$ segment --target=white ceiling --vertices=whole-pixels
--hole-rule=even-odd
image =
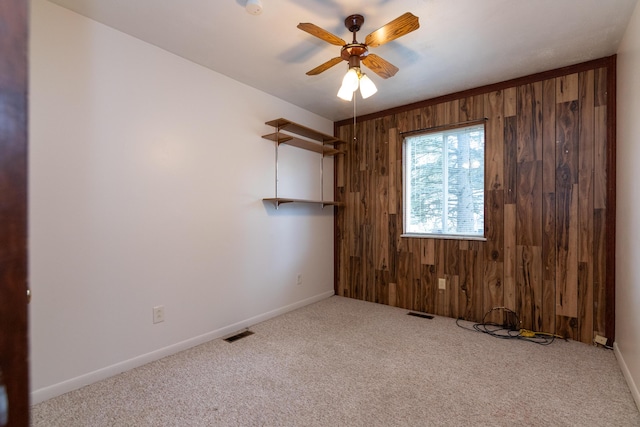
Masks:
[[[368,73],[380,91],[365,101],[358,96],[356,114],[361,115],[439,96],[615,54],[637,0],[263,0],[263,13],[254,17],[244,10],[245,0],[50,0],[81,14],[332,120],[346,119],[353,116],[353,104],[339,99],[336,94],[348,66],[345,61],[316,76],[307,76],[305,72],[340,54],[340,47],[331,45],[296,28],[299,22],[311,22],[347,41],[351,41],[351,35],[343,24],[346,16],[356,13],[364,15],[365,20],[357,40],[363,42],[366,35],[406,12],[411,12],[420,18],[420,29],[396,40],[370,50],[401,69],[395,76],[385,80],[372,73]]]

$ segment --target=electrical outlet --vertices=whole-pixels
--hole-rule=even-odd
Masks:
[[[600,335],[596,335],[594,339],[594,342],[601,345],[606,346],[608,341],[607,338]]]
[[[298,285],[302,285],[303,281],[303,277],[301,273],[298,273],[297,275],[297,279],[296,284]]]
[[[444,278],[439,278],[438,283],[439,290],[446,290],[446,279]]]
[[[153,322],[154,324],[162,322],[164,322],[165,319],[164,306],[160,305],[162,306],[157,306],[153,307]]]

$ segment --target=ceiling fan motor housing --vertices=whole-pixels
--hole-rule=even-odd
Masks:
[[[368,50],[365,44],[355,43],[357,44],[348,44],[344,46],[341,50],[341,56],[343,60],[350,61],[354,57],[358,58],[358,60],[363,59],[368,55]]]

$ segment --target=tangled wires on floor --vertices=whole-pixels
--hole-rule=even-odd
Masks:
[[[481,323],[471,323],[471,326],[462,325],[463,319],[457,319],[456,324],[461,328],[473,331],[484,333],[496,338],[505,339],[515,339],[528,341],[541,345],[549,345],[557,338],[563,338],[562,336],[543,332],[537,332],[519,328],[520,322],[518,314],[514,311],[505,307],[494,307],[484,315]],[[502,315],[503,323],[488,322],[487,319],[494,311],[501,311]]]

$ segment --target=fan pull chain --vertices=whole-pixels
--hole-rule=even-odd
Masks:
[[[356,133],[356,103],[357,95],[358,94],[354,93],[353,100],[353,138],[354,144],[357,140]]]

